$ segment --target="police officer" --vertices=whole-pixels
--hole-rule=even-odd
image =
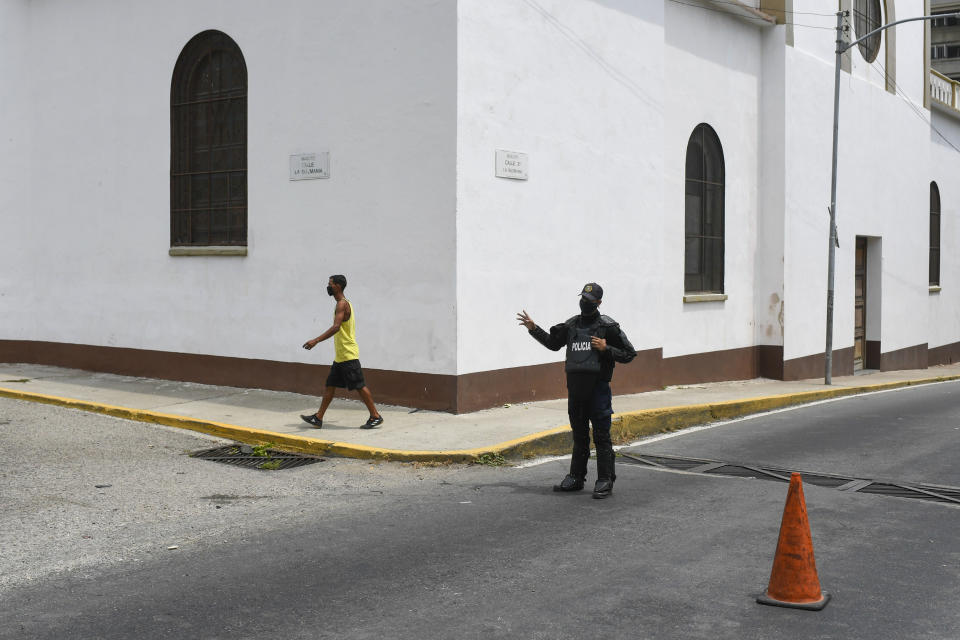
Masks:
[[[598,308],[602,301],[603,289],[596,283],[587,283],[580,293],[580,314],[550,328],[548,333],[538,326],[525,311],[516,315],[519,322],[528,329],[531,336],[553,352],[566,346],[566,361],[565,366],[568,394],[568,414],[573,434],[573,450],[569,474],[553,490],[565,492],[580,491],[584,486],[590,452],[589,422],[593,427],[593,437],[597,455],[597,479],[593,493],[593,498],[602,499],[611,495],[615,479],[614,456],[610,432],[612,411],[610,383],[615,362],[628,363],[634,359],[636,352],[627,337],[613,319],[599,313]]]

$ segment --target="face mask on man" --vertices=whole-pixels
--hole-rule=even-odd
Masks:
[[[587,316],[591,315],[597,312],[598,306],[597,302],[591,302],[585,298],[581,298],[579,303],[582,315]]]
[[[333,296],[334,295],[334,291],[332,287],[333,286],[328,285],[326,288],[326,290],[329,296]]]

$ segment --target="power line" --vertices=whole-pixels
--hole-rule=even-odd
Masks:
[[[646,87],[608,62],[604,56],[593,48],[586,40],[581,37],[572,29],[563,23],[535,0],[523,0],[527,5],[551,25],[566,39],[583,53],[590,58],[614,80],[623,86],[636,97],[645,103],[656,111],[660,111],[662,105],[646,91]]]
[[[730,15],[730,13],[722,9],[714,9],[710,7],[706,7],[701,4],[695,4],[681,0],[668,0],[675,4],[679,4],[696,9],[701,9],[705,11],[712,11],[715,13],[721,13],[725,15]],[[791,26],[803,29],[822,29],[830,31],[835,27],[823,27],[813,24],[802,24],[798,22],[790,22]],[[816,16],[831,16],[836,14],[824,13],[802,13],[794,11],[786,11],[783,13],[792,13],[797,15]],[[756,23],[769,25],[770,23],[758,16],[748,16],[744,15],[743,17]],[[737,7],[743,9],[748,7],[736,2],[724,2],[721,0],[712,0],[710,1]]]
[[[835,30],[835,27],[819,26],[813,25],[809,25],[794,23],[789,23],[794,27],[815,29],[822,30],[828,30],[832,31]]]
[[[689,2],[685,2],[681,0],[668,0],[671,2],[682,5],[722,14],[729,15],[729,11],[704,6],[700,4],[694,4]],[[765,24],[769,24],[769,22],[763,20],[758,16],[749,17],[743,16],[750,20],[761,22]],[[742,9],[744,5],[737,5]],[[733,5],[733,3],[724,3],[729,4]]]
[[[835,17],[836,13],[801,12],[783,9],[775,9],[776,13],[781,13],[797,15],[808,15],[824,17]],[[718,4],[726,4],[741,7],[746,6],[741,2],[737,2],[726,0],[709,0],[710,2]],[[761,11],[763,9],[757,9]]]
[[[928,120],[923,114],[920,108],[907,95],[893,77],[888,77],[886,70],[879,62],[874,61],[868,65],[885,80],[889,80],[894,86],[895,94],[904,101],[918,118],[932,129],[942,140],[954,150],[960,153],[960,149],[955,145],[933,124],[932,120]],[[929,83],[929,77],[925,80]]]
[[[710,7],[681,0],[668,0],[673,3],[703,10],[729,15],[729,11]],[[790,22],[791,26],[803,28],[807,28],[825,30],[833,30],[834,27],[803,24],[795,22]],[[811,15],[827,17],[834,16],[835,14],[802,13],[798,12],[784,11],[784,13],[791,13],[797,15]],[[714,2],[742,8],[749,8],[742,4],[734,2],[726,2],[722,0],[710,0]],[[756,22],[764,24],[771,24],[758,16],[742,16],[747,19]]]
[[[960,154],[960,149],[949,140],[931,121],[926,119],[918,108],[897,83],[895,79],[889,78],[894,86],[896,95],[907,104],[917,117],[926,124],[947,144]],[[725,11],[681,0],[668,0],[673,3],[713,12],[728,13]],[[830,13],[799,12],[785,10],[781,12],[796,15],[809,15],[823,17],[832,17],[837,14]],[[835,27],[801,24],[794,22],[792,26],[833,31]],[[886,71],[879,62],[874,62],[869,65],[886,80],[887,76]],[[724,4],[741,8],[746,8],[742,3],[723,0],[708,0],[717,4]],[[760,21],[760,17],[756,17],[752,20]]]

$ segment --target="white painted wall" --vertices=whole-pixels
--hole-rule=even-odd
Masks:
[[[928,319],[927,335],[930,348],[956,342],[960,333],[960,253],[957,249],[960,245],[960,226],[957,221],[960,214],[960,190],[957,186],[956,177],[960,172],[960,117],[948,115],[932,110],[932,123],[943,137],[934,132],[930,135],[931,157],[931,179],[937,182],[940,191],[941,205],[941,237],[940,292],[928,293]]]
[[[0,324],[14,323],[27,324],[31,322],[30,308],[25,308],[23,297],[14,295],[15,290],[29,289],[35,276],[31,271],[15,266],[26,264],[37,243],[26,239],[36,237],[38,226],[31,212],[31,172],[26,161],[31,148],[30,129],[28,125],[30,88],[25,66],[29,19],[29,3],[25,0],[11,0],[0,4],[0,87],[4,87],[0,94],[0,229]]]
[[[887,92],[880,65],[884,63],[883,52],[874,65],[867,65],[856,50],[851,55],[852,72],[842,74],[840,92],[840,123],[837,208],[840,247],[836,259],[836,293],[833,348],[853,346],[854,247],[856,235],[882,237],[882,282],[869,282],[868,287],[882,286],[881,346],[884,353],[926,342],[927,209],[930,162],[929,112],[923,111],[923,31],[919,23],[913,27],[897,27],[897,82],[904,97]],[[828,30],[796,29],[796,46],[787,50],[787,207],[785,304],[786,310],[785,359],[824,352],[828,223],[833,97],[833,32]],[[921,2],[897,4],[897,19],[919,14]],[[796,12],[810,8],[804,3],[797,3]]]
[[[784,299],[784,228],[786,165],[785,143],[786,139],[785,102],[786,26],[773,27],[762,31],[762,73],[760,103],[760,127],[758,180],[759,202],[756,251],[753,265],[755,282],[754,312],[755,316],[755,343],[759,345],[783,345]]]
[[[0,81],[19,90],[0,94],[0,207],[6,232],[0,235],[0,338],[82,343],[301,362],[325,362],[332,358],[331,344],[307,354],[298,346],[327,327],[333,307],[323,290],[330,273],[347,273],[365,367],[456,375],[560,360],[518,329],[513,315],[524,307],[545,328],[576,313],[579,287],[594,279],[607,290],[603,310],[620,321],[638,349],[662,348],[665,357],[782,342],[787,360],[823,351],[835,20],[818,0],[793,0],[795,46],[784,46],[785,27],[761,27],[725,13],[666,1],[586,0],[451,0],[290,1],[282,11],[253,0],[90,2],[8,0],[0,5]],[[842,81],[836,348],[853,345],[853,242],[857,234],[883,237],[881,337],[884,352],[927,342],[932,346],[960,341],[957,203],[950,181],[960,169],[960,158],[902,98],[886,91],[883,77],[854,54]],[[211,27],[227,32],[242,48],[249,69],[249,256],[229,258],[169,257],[169,87],[176,56],[192,35]],[[701,121],[720,135],[726,162],[726,302],[683,304],[683,179],[687,139]],[[897,83],[914,106],[923,105],[923,28],[906,25],[897,32]],[[927,204],[930,179],[942,188],[942,294],[927,293]],[[289,154],[323,149],[331,150],[331,180],[289,182],[286,167]],[[495,149],[529,153],[529,181],[494,178]],[[960,147],[960,121],[935,113],[934,125]],[[897,3],[897,19],[920,14],[923,2]],[[779,337],[780,312],[772,295],[783,300],[784,334]]]
[[[867,237],[866,268],[867,289],[866,296],[866,317],[865,338],[869,341],[875,341],[882,340],[883,298],[882,284],[883,280],[883,238]],[[872,286],[879,282],[882,286]]]
[[[661,288],[664,207],[661,193],[664,109],[663,6],[652,2],[557,0],[463,0],[459,1],[457,212],[458,370],[460,374],[562,360],[529,338],[513,317],[523,308],[545,329],[579,312],[578,295],[584,283],[597,280],[606,290],[602,310],[619,321],[638,350],[659,347],[662,339]],[[494,178],[494,155],[497,148],[529,153],[529,181]]]
[[[665,1],[666,31],[665,47],[664,202],[664,270],[662,276],[664,337],[662,354],[666,357],[746,347],[755,344],[754,278],[759,196],[760,119],[763,27],[728,14]],[[699,123],[707,123],[716,131],[723,148],[725,164],[725,266],[724,289],[729,298],[723,302],[684,303],[684,190],[686,150],[690,135]]]
[[[3,47],[24,51],[32,141],[17,154],[34,177],[31,202],[16,196],[35,224],[16,237],[31,250],[15,261],[4,257],[3,304],[17,313],[4,316],[2,337],[130,347],[287,361],[322,362],[332,360],[332,344],[307,353],[299,345],[329,326],[333,306],[323,291],[330,273],[348,275],[347,295],[356,303],[361,359],[367,367],[450,374],[455,372],[455,265],[456,5],[446,0],[382,0],[359,3],[318,0],[287,1],[282,8],[252,0],[175,0],[164,2],[59,1],[3,4],[5,13],[18,19],[29,5],[29,30],[20,43],[3,37]],[[226,32],[241,46],[248,68],[249,253],[248,257],[169,257],[169,94],[172,70],[182,48],[195,33],[214,28]],[[322,149],[331,151],[331,180],[289,182],[288,155]]]
[[[784,303],[784,360],[824,351],[824,338],[827,265],[827,237],[829,226],[827,207],[829,203],[832,106],[832,66],[796,48],[787,48],[786,91],[786,139],[785,152],[786,174],[785,192]],[[807,92],[814,92],[814,99],[805,98]],[[795,34],[798,40],[802,34],[798,29]],[[840,249],[847,250],[845,241]],[[842,253],[838,250],[838,265]]]

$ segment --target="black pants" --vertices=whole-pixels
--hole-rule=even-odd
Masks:
[[[585,376],[569,373],[567,378],[568,394],[568,414],[573,434],[573,450],[570,470],[570,474],[579,479],[585,479],[587,474],[587,465],[590,454],[590,422],[593,427],[593,436],[597,457],[597,479],[615,480],[614,453],[610,434],[612,410],[611,390],[608,382],[598,379],[595,375]]]

